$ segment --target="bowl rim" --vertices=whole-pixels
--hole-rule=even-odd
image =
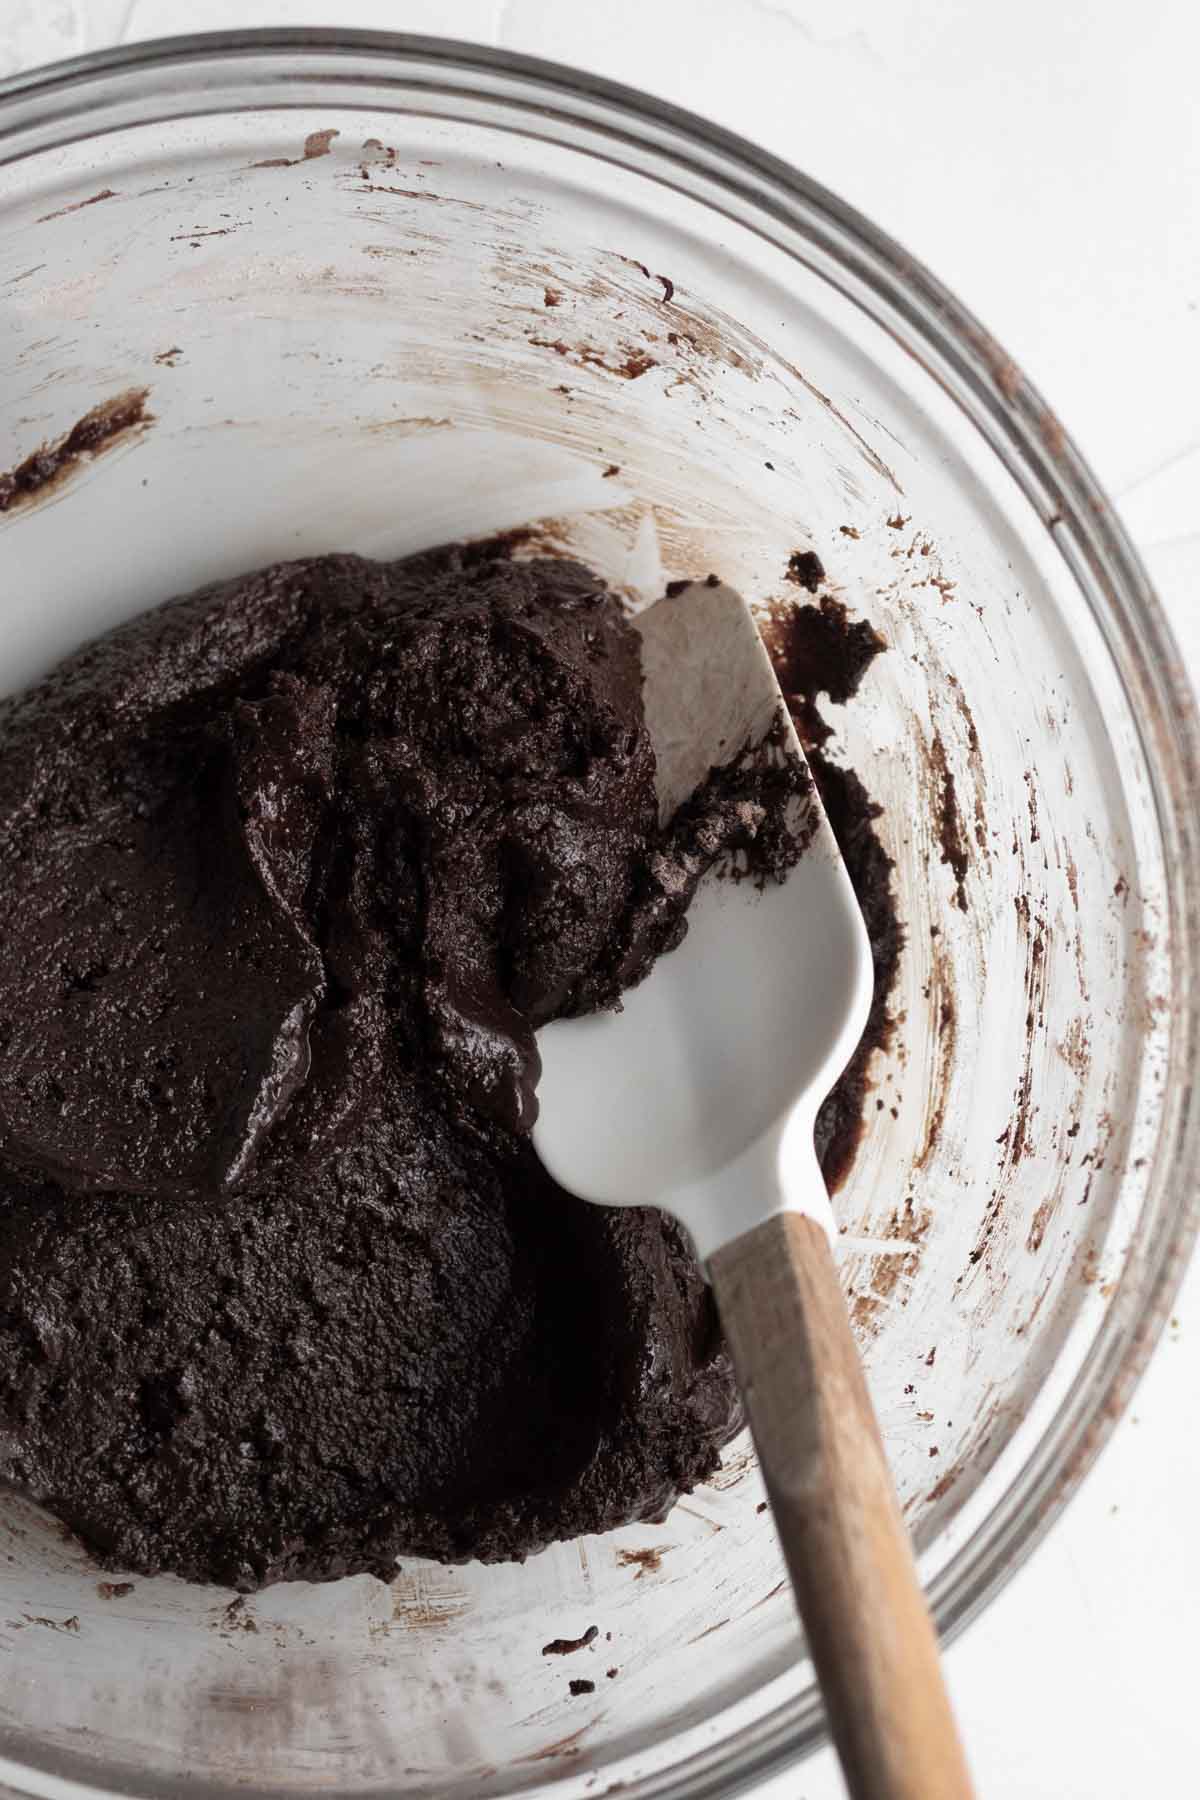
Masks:
[[[489,46],[428,36],[324,27],[192,33],[98,51],[0,79],[0,165],[135,124],[251,108],[242,91],[252,82],[255,112],[351,102],[366,63],[373,81],[498,104],[513,116],[507,127],[579,146],[582,130],[625,166],[696,194],[794,257],[804,242],[823,260],[819,270],[911,355],[976,428],[1034,507],[1062,554],[1102,633],[1133,714],[1149,773],[1164,857],[1170,945],[1170,1042],[1162,1111],[1137,1255],[1128,1257],[1086,1359],[1037,1445],[976,1530],[954,1553],[929,1590],[942,1637],[951,1639],[1000,1591],[1058,1518],[1113,1431],[1163,1330],[1200,1228],[1200,1111],[1188,1094],[1200,1029],[1200,717],[1182,658],[1142,562],[1090,468],[1034,386],[985,328],[915,257],[831,191],[740,135],[634,88],[568,66]],[[638,1791],[657,1800],[699,1800],[738,1793],[786,1770],[825,1740],[823,1716],[794,1697],[728,1738],[638,1782]],[[74,1775],[75,1792],[103,1791]],[[351,90],[316,95],[314,82]]]

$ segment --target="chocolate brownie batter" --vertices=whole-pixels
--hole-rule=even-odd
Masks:
[[[642,720],[637,639],[596,577],[567,561],[515,562],[484,546],[385,564],[339,555],[277,566],[172,603],[89,647],[0,711],[0,890],[8,936],[0,973],[0,1476],[56,1511],[107,1565],[234,1584],[393,1570],[398,1554],[518,1559],[549,1541],[658,1515],[713,1470],[741,1415],[709,1294],[676,1225],[654,1210],[608,1211],[569,1199],[541,1170],[528,1144],[538,1068],[534,1029],[550,1018],[609,1005],[683,934],[686,904],[702,868],[731,853],[761,877],[783,873],[802,847],[779,827],[783,802],[807,782],[803,769],[750,755],[712,778],[664,831],[657,824],[653,754]]]
[[[854,698],[871,663],[887,646],[867,620],[852,620],[845,605],[827,593],[814,606],[780,602],[771,608],[763,625],[764,638],[827,817],[836,838],[866,924],[873,957],[875,993],[862,1038],[845,1071],[818,1111],[815,1127],[816,1148],[827,1184],[834,1190],[846,1176],[863,1130],[869,1064],[875,1051],[889,1044],[892,1028],[888,1005],[898,967],[903,938],[891,886],[892,863],[874,829],[881,812],[854,770],[834,760],[827,750],[834,732],[816,704],[824,697],[842,706]],[[815,586],[825,579],[819,563]]]

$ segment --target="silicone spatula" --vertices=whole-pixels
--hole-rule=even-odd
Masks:
[[[872,994],[872,960],[866,930],[835,840],[814,793],[811,842],[787,879],[767,885],[704,878],[689,910],[687,936],[623,1000],[623,1011],[552,1023],[538,1034],[542,1066],[534,1147],[559,1184],[587,1199],[609,1205],[659,1204],[685,1224],[709,1275],[737,1373],[778,1533],[848,1787],[855,1800],[965,1800],[972,1790],[940,1667],[938,1651],[832,1257],[835,1223],[812,1140],[817,1108],[846,1064],[864,1029]],[[640,613],[646,720],[657,753],[660,810],[667,817],[716,765],[764,737],[786,709],[748,605],[726,586],[695,584]],[[793,731],[786,749],[803,755]]]

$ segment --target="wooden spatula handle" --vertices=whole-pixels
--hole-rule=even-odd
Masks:
[[[935,1631],[923,1597],[826,1234],[798,1213],[770,1218],[712,1257],[709,1268],[808,1643],[822,1687],[837,1750],[853,1800],[969,1800],[973,1790],[943,1680]]]

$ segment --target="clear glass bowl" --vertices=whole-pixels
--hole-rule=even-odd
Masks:
[[[85,637],[174,591],[284,555],[342,547],[384,554],[531,520],[633,588],[715,568],[760,603],[779,596],[789,553],[815,546],[840,592],[891,644],[841,725],[840,745],[880,799],[907,933],[894,1049],[880,1064],[870,1130],[837,1204],[846,1232],[878,1240],[842,1256],[875,1394],[940,1626],[951,1633],[985,1603],[1065,1503],[1123,1406],[1167,1313],[1196,1225],[1197,732],[1192,700],[1144,573],[1095,481],[1021,372],[931,277],[862,218],[782,164],[700,120],[571,71],[457,44],[357,34],[257,33],[146,44],[21,77],[0,88],[0,291],[5,295],[0,467],[9,467],[116,392],[147,387],[152,424],[127,432],[41,498],[0,517],[4,685],[20,686]],[[5,1502],[0,1535],[0,1777],[24,1793],[59,1794],[63,1777],[111,1792],[563,1793],[732,1794],[818,1743],[823,1721],[751,1456],[735,1445],[719,1478],[656,1525],[556,1548],[518,1568],[404,1566],[391,1590],[370,1579],[276,1587],[247,1602],[164,1578],[106,1591],[82,1552],[31,1506]],[[596,1623],[601,1637],[569,1665],[541,1657],[541,1645]],[[568,1698],[567,1675],[595,1679],[594,1695]]]

